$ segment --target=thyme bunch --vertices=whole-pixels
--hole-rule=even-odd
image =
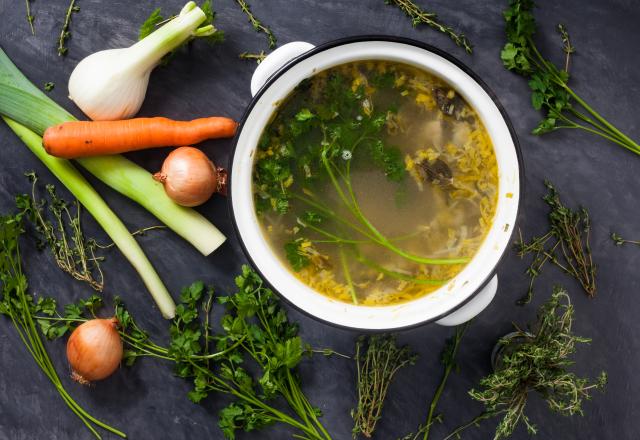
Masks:
[[[538,393],[551,410],[565,416],[583,415],[582,402],[591,399],[592,390],[603,390],[607,379],[606,373],[602,372],[596,380],[582,378],[566,370],[575,363],[570,358],[575,352],[578,344],[589,343],[590,339],[574,335],[572,331],[574,309],[565,290],[556,286],[550,299],[540,307],[536,323],[525,330],[515,327],[516,332],[501,339],[498,343],[502,351],[494,372],[480,380],[479,388],[468,391],[471,397],[485,406],[485,411],[470,422],[453,431],[445,439],[460,438],[459,433],[487,418],[502,417],[495,430],[494,440],[498,440],[510,436],[519,424],[523,423],[529,434],[536,434],[537,428],[525,413],[528,396],[532,392]]]
[[[380,418],[388,389],[396,374],[400,369],[408,365],[413,365],[418,358],[408,346],[397,347],[394,335],[383,334],[359,338],[356,344],[356,352],[358,403],[357,407],[350,412],[355,423],[352,432],[354,439],[360,434],[368,438],[373,435],[377,422]]]
[[[244,0],[235,0],[247,17],[254,30],[265,34],[267,38],[269,48],[271,49],[275,48],[277,44],[277,40],[271,29],[263,24],[252,12],[250,7],[248,3]]]
[[[463,48],[467,53],[471,54],[473,50],[471,44],[465,35],[461,33],[458,33],[452,28],[439,22],[438,19],[437,14],[424,11],[415,3],[411,0],[385,0],[385,4],[396,6],[406,14],[410,18],[414,27],[416,27],[420,24],[423,24],[433,28],[445,34],[458,46]]]
[[[549,181],[545,181],[548,192],[543,198],[550,208],[549,217],[549,231],[539,237],[534,237],[528,242],[523,241],[522,233],[516,245],[519,257],[523,258],[529,254],[533,255],[533,260],[527,271],[530,278],[529,288],[526,296],[520,300],[519,304],[527,304],[532,299],[534,281],[539,276],[544,265],[549,262],[577,280],[590,298],[596,295],[596,266],[593,261],[590,243],[591,222],[588,212],[584,207],[574,211],[563,204],[556,189]]]
[[[16,204],[21,213],[25,217],[33,224],[38,235],[38,245],[40,249],[48,248],[53,256],[58,267],[76,279],[87,283],[95,290],[101,292],[104,286],[104,277],[100,265],[101,257],[97,257],[95,253],[98,246],[95,240],[87,238],[84,234],[81,223],[81,208],[77,201],[69,204],[58,196],[54,185],[50,184],[46,185],[47,198],[41,199],[37,198],[37,189],[38,177],[33,171],[25,173],[32,185],[31,195],[25,194],[16,197]],[[53,220],[48,220],[46,207]]]

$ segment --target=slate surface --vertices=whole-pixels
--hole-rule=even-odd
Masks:
[[[605,368],[611,377],[607,392],[585,405],[585,417],[565,418],[549,413],[543,402],[533,398],[526,411],[539,427],[539,439],[640,439],[637,368],[640,362],[638,326],[640,276],[637,267],[638,247],[615,247],[609,238],[611,230],[639,239],[638,219],[640,208],[634,186],[640,159],[607,142],[576,132],[563,132],[538,138],[528,134],[540,116],[531,108],[526,82],[503,69],[497,55],[504,41],[501,12],[506,1],[424,1],[448,23],[465,31],[476,47],[470,57],[441,34],[425,28],[414,30],[402,13],[378,0],[286,1],[252,2],[255,14],[274,29],[280,44],[301,39],[317,44],[344,36],[379,33],[412,37],[449,51],[473,68],[497,94],[514,123],[522,145],[526,171],[523,213],[520,224],[527,235],[544,231],[546,223],[542,181],[546,177],[556,183],[565,198],[588,206],[592,215],[594,257],[599,264],[599,296],[589,301],[572,280],[555,270],[547,270],[539,281],[533,305],[520,309],[513,304],[526,288],[525,265],[511,252],[499,268],[500,288],[495,301],[477,318],[463,344],[459,358],[460,374],[453,376],[440,402],[445,424],[435,426],[432,439],[442,438],[454,427],[478,414],[481,409],[465,392],[489,371],[489,354],[496,339],[510,330],[510,321],[522,323],[534,319],[537,304],[548,298],[552,284],[561,283],[570,289],[577,313],[576,333],[593,337],[593,343],[577,352],[578,372],[592,376]],[[581,95],[635,139],[640,138],[637,114],[640,6],[635,0],[563,1],[542,0],[536,17],[541,24],[539,42],[545,53],[560,59],[555,23],[566,23],[579,50],[573,60],[574,85]],[[74,16],[68,57],[59,59],[54,48],[68,2],[61,0],[32,2],[37,36],[31,36],[25,19],[24,2],[0,0],[0,45],[36,85],[54,81],[53,99],[79,114],[66,97],[66,80],[78,61],[94,51],[130,45],[136,37],[138,26],[156,5],[168,12],[180,10],[181,1],[146,2],[78,0],[82,12]],[[217,25],[226,32],[227,41],[213,48],[198,44],[153,74],[141,115],[159,115],[186,119],[207,114],[225,114],[239,119],[250,100],[249,83],[255,64],[237,59],[240,52],[266,49],[265,36],[253,32],[233,0],[216,0]],[[132,370],[123,369],[107,381],[90,388],[81,388],[65,378],[66,387],[88,411],[126,431],[132,439],[222,439],[215,416],[226,400],[215,396],[199,407],[186,400],[189,384],[173,376],[168,365],[145,360]],[[37,439],[88,439],[90,435],[66,408],[26,352],[6,319],[0,319],[0,440]],[[162,231],[139,239],[172,292],[198,278],[216,285],[220,292],[232,287],[232,275],[245,260],[234,236],[224,198],[215,198],[201,209],[230,239],[222,249],[206,259],[171,233]],[[418,364],[403,371],[392,386],[376,439],[394,439],[413,430],[425,417],[426,407],[440,376],[439,353],[451,329],[428,325],[400,334],[401,341],[411,344],[421,355]],[[349,361],[319,357],[300,366],[305,390],[325,414],[323,420],[336,439],[350,439],[351,420],[347,412],[354,404],[354,365]],[[22,173],[34,168],[46,183],[54,179],[6,126],[0,123],[0,210],[11,210],[13,195],[29,190]],[[138,277],[117,252],[112,252],[104,266],[107,279],[106,299],[118,294],[127,298],[132,314],[159,339],[166,335],[166,324],[152,308]],[[60,298],[62,303],[90,294],[89,289],[60,272],[45,255],[28,246],[25,253],[32,291]],[[303,337],[316,346],[328,346],[349,354],[357,334],[323,325],[293,310],[290,318],[300,322]],[[147,212],[90,178],[131,229],[157,223]],[[131,154],[132,159],[155,172],[167,150]],[[204,146],[220,164],[226,164],[232,143],[220,140]],[[280,425],[243,439],[290,439],[290,431]],[[66,372],[63,341],[47,345],[59,371]],[[470,439],[491,439],[493,424],[488,422],[464,436]],[[90,235],[105,238],[91,218],[84,220]],[[512,438],[528,438],[521,428]]]

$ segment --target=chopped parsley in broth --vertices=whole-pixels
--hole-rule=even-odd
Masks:
[[[369,61],[345,64],[323,71],[304,81],[283,101],[262,135],[254,162],[253,185],[255,205],[264,235],[274,251],[299,279],[322,294],[346,302],[364,305],[387,305],[411,300],[434,291],[460,272],[479,248],[491,225],[496,210],[498,181],[497,164],[491,140],[473,109],[442,79],[408,65],[381,61]]]

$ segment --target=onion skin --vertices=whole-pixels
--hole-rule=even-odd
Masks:
[[[123,343],[117,330],[118,322],[116,318],[109,319],[94,319],[81,324],[71,335],[67,343],[67,357],[72,370],[72,378],[82,384],[88,384],[92,382],[104,379],[111,375],[119,366],[123,356]]]
[[[223,191],[225,180],[221,174],[223,170],[217,168],[201,150],[193,147],[184,146],[176,149],[167,156],[160,172],[153,175],[154,179],[162,183],[168,196],[178,204],[187,207],[193,207],[205,203],[214,193]]]

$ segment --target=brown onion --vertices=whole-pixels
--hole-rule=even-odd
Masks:
[[[93,381],[102,380],[109,376],[118,368],[123,356],[123,344],[117,329],[118,321],[115,317],[110,319],[94,319],[81,324],[71,335],[67,343],[67,357],[72,369],[72,378],[83,384],[87,384]]]
[[[164,161],[161,171],[155,174],[154,179],[162,183],[168,196],[178,204],[183,206],[190,207],[198,206],[205,202],[216,192],[225,193],[226,179],[226,170],[215,166],[203,152],[196,148],[190,147],[179,147],[170,153]]]

